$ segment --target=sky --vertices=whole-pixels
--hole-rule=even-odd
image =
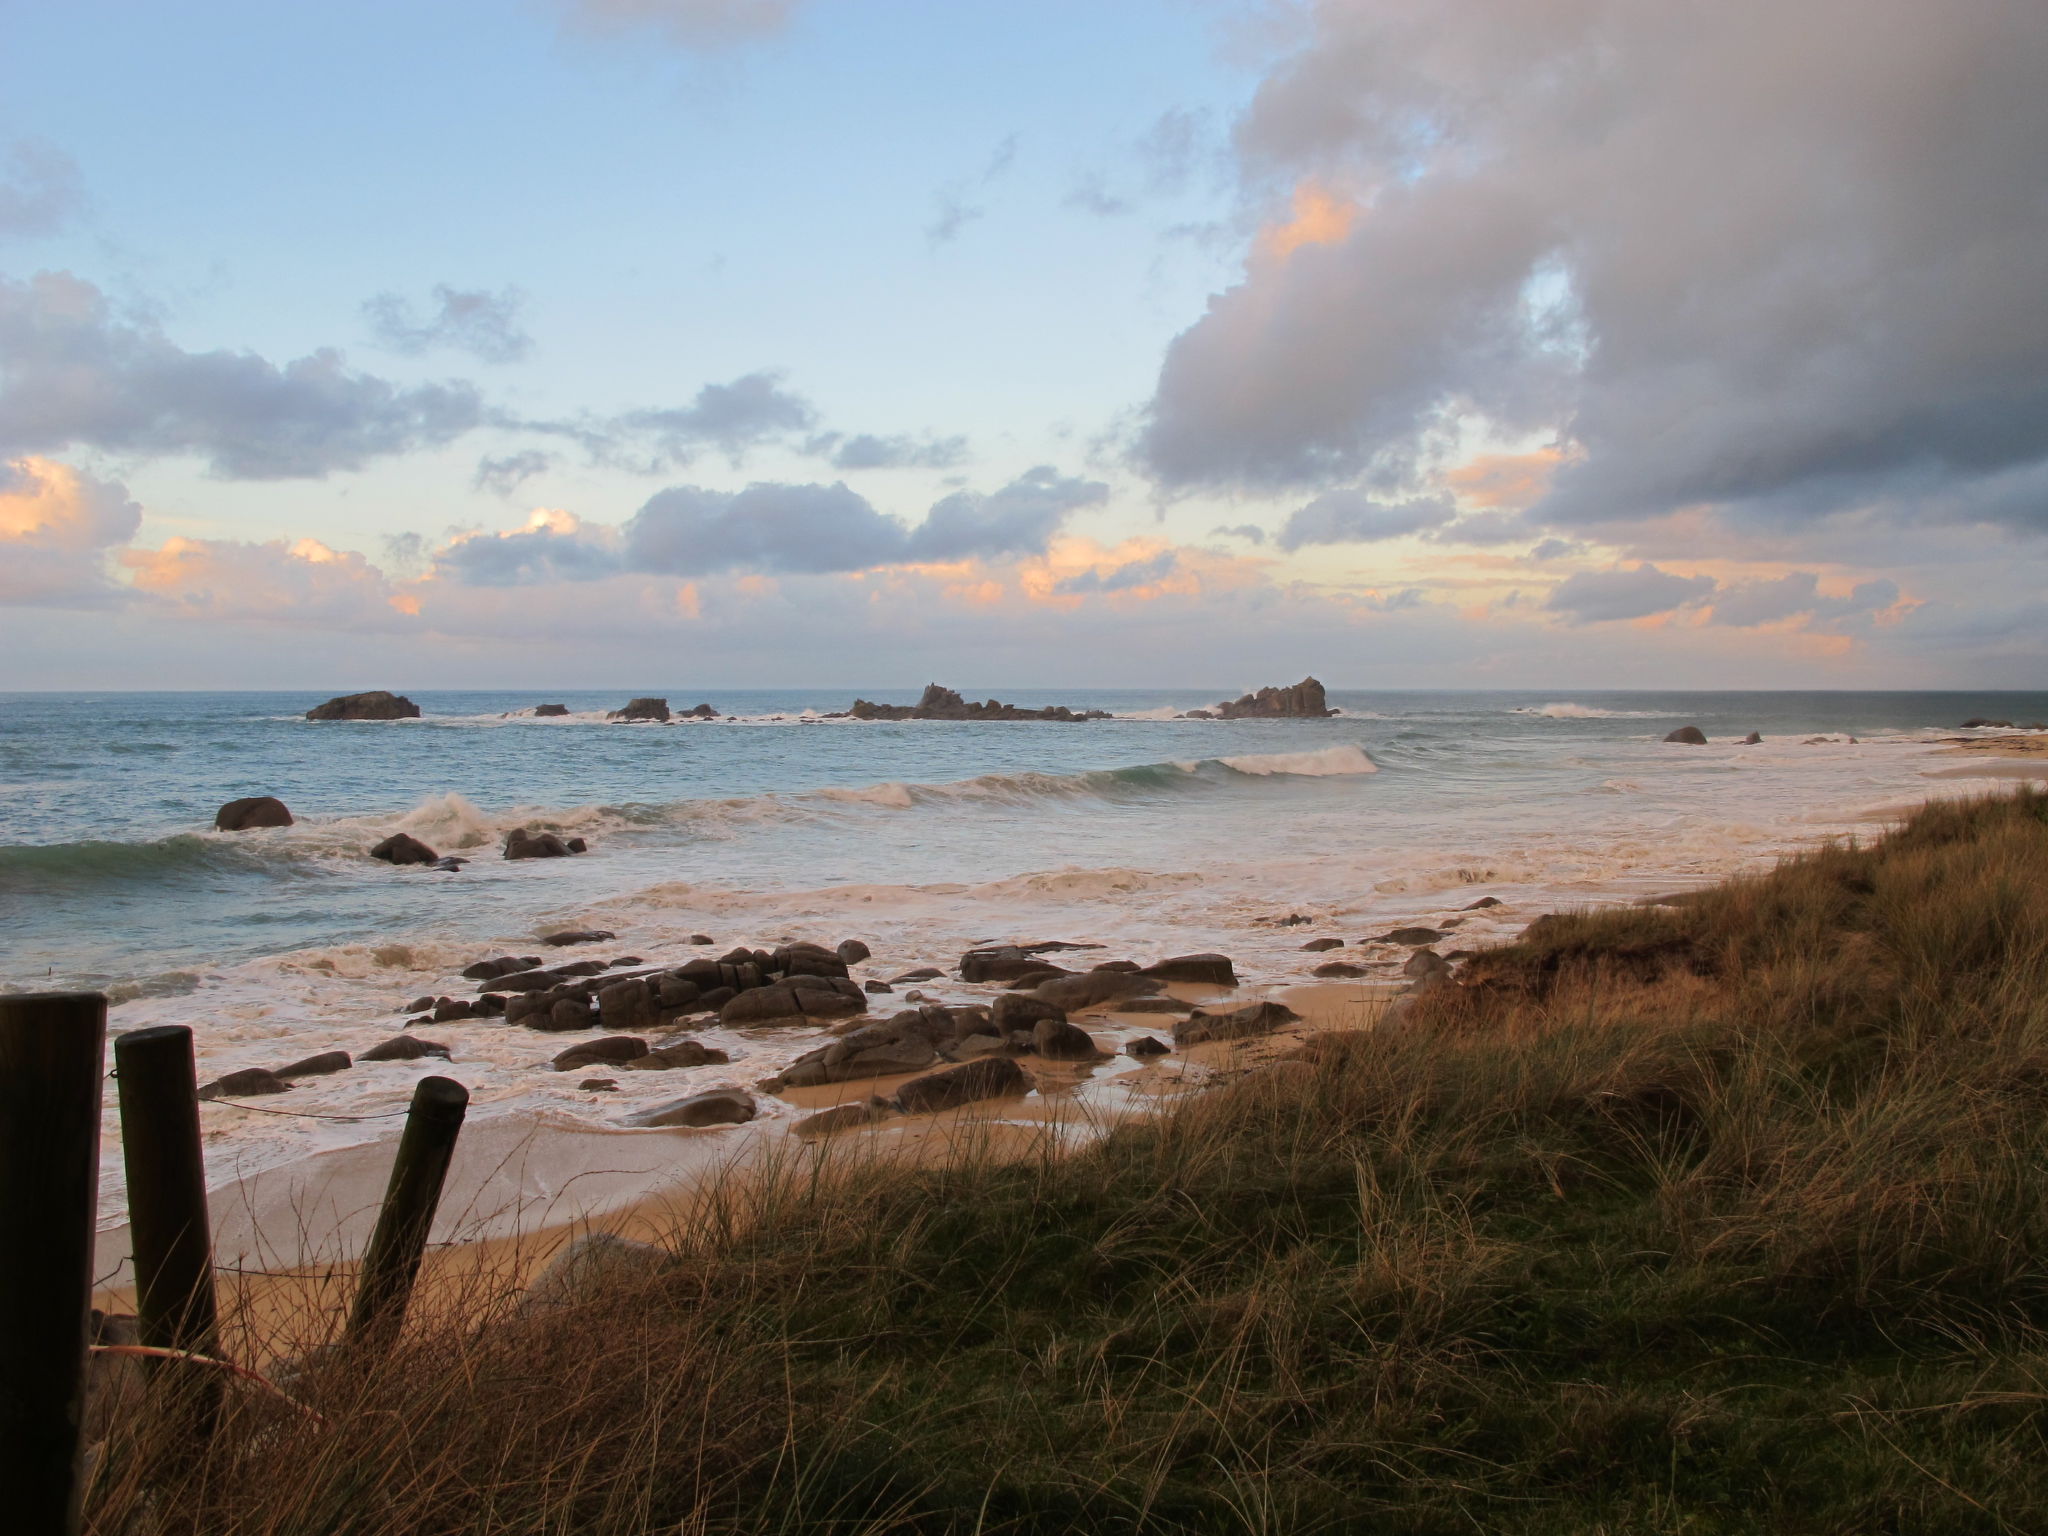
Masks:
[[[0,3],[0,689],[876,686],[1246,688],[1315,674],[1333,687],[2045,687],[2048,671],[2048,9],[2034,0],[1435,0],[975,0],[359,0]]]

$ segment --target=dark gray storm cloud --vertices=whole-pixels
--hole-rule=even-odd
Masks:
[[[1443,526],[1456,514],[1449,497],[1420,497],[1392,503],[1376,499],[1364,491],[1346,488],[1325,492],[1291,514],[1275,539],[1281,548],[1290,552],[1309,545],[1380,541]]]
[[[477,426],[482,410],[474,387],[459,381],[407,387],[349,368],[339,353],[324,349],[278,366],[248,351],[186,352],[149,321],[120,318],[96,286],[68,274],[43,272],[24,282],[0,277],[0,455],[91,447],[118,454],[191,454],[206,460],[217,475],[250,479],[313,477],[360,467],[373,459],[446,443]]]
[[[364,304],[364,313],[378,342],[395,351],[414,356],[441,349],[461,350],[489,363],[517,362],[531,353],[532,339],[518,324],[525,297],[515,288],[496,293],[482,290],[460,290],[444,284],[435,286],[428,311],[422,316],[407,298],[393,292],[380,293]]]
[[[0,154],[0,238],[49,234],[62,227],[83,202],[81,183],[75,163],[61,151],[38,139],[15,139]]]
[[[658,492],[617,530],[587,526],[542,526],[455,541],[436,557],[442,573],[474,585],[496,585],[588,579],[627,571],[697,577],[732,571],[789,574],[851,572],[885,565],[1039,554],[1070,513],[1105,499],[1107,487],[1039,467],[992,493],[955,493],[934,504],[918,526],[883,512],[845,484],[757,482],[736,493],[682,485]]]
[[[1714,592],[1717,584],[1711,576],[1682,577],[1647,563],[1628,569],[1577,572],[1552,590],[1545,606],[1581,624],[1641,618],[1668,612],[1702,600]]]
[[[1248,192],[1270,210],[1309,182],[1358,207],[1347,231],[1253,259],[1246,277],[1170,346],[1150,408],[1141,457],[1170,486],[1311,486],[1419,463],[1446,422],[1477,413],[1507,428],[1558,431],[1579,447],[1539,511],[1548,521],[1589,523],[1703,504],[1767,506],[1779,522],[1890,499],[1916,516],[1998,520],[2048,530],[2048,500],[1976,498],[1970,487],[2048,464],[2048,305],[2041,302],[2042,251],[2048,250],[2048,10],[2036,0],[1981,0],[1951,8],[1909,0],[1727,0],[1709,7],[1624,0],[1322,1],[1305,46],[1269,72],[1237,131]]]

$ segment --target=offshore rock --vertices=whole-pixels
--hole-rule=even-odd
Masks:
[[[1266,687],[1215,706],[1215,714],[1225,719],[1268,718],[1324,718],[1336,713],[1327,706],[1324,686],[1311,676],[1290,687]]]
[[[671,715],[665,698],[645,697],[632,699],[623,708],[609,712],[606,719],[624,722],[649,721],[665,723],[670,720]]]
[[[294,824],[294,818],[283,802],[274,796],[236,798],[222,805],[216,813],[215,830],[231,832],[264,828],[288,827]]]
[[[383,840],[370,850],[370,857],[396,865],[432,865],[438,863],[440,857],[431,847],[408,834],[397,833]]]
[[[845,714],[857,719],[872,720],[1041,721],[1075,721],[1110,718],[1109,712],[1098,710],[1076,711],[1063,705],[1032,709],[1007,705],[992,699],[978,703],[969,703],[957,691],[935,683],[928,685],[916,706],[883,705],[857,698]]]
[[[421,709],[408,698],[380,690],[336,697],[306,712],[305,718],[312,721],[357,720],[389,720],[421,717]]]
[[[1696,726],[1686,725],[1670,732],[1662,739],[1666,743],[1701,745],[1707,744],[1708,740],[1704,733]]]

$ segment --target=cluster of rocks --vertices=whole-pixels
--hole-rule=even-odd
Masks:
[[[199,1087],[197,1097],[204,1102],[231,1097],[263,1096],[288,1091],[296,1079],[338,1073],[362,1062],[409,1061],[431,1056],[449,1058],[449,1046],[403,1033],[353,1057],[344,1050],[330,1050],[275,1069],[248,1068],[230,1072]]]
[[[421,717],[421,709],[409,698],[381,690],[335,697],[307,711],[305,718],[312,721],[357,720],[389,720]]]
[[[626,723],[639,722],[667,723],[673,719],[702,719],[709,720],[718,718],[718,711],[708,703],[701,703],[691,709],[672,713],[666,698],[654,697],[634,698],[620,709],[608,712],[607,720]]]
[[[2020,725],[2008,720],[1974,717],[1961,723],[1960,729],[1976,729],[1980,728],[2001,729],[2014,729],[2032,731],[2041,731],[2048,730],[2048,724],[2037,722]]]
[[[678,966],[613,974],[617,967],[590,960],[548,967],[531,957],[502,957],[473,964],[463,974],[479,981],[479,996],[505,995],[505,1021],[534,1029],[564,1031],[600,1027],[621,1032],[671,1026],[690,1016],[714,1013],[727,1026],[813,1023],[865,1012],[867,994],[849,978],[849,963],[868,955],[860,941],[848,941],[835,950],[808,943],[787,944],[773,951],[737,948],[719,959],[697,958]]]
[[[1094,710],[1076,711],[1063,705],[1032,709],[1008,705],[992,699],[978,703],[969,703],[956,691],[934,683],[928,684],[916,706],[884,705],[857,698],[847,711],[832,714],[826,718],[852,718],[867,720],[1043,721],[1068,722],[1111,718],[1108,711]]]
[[[1670,744],[1707,745],[1709,739],[1698,726],[1686,725],[1672,731],[1663,738],[1664,742]],[[1761,744],[1763,737],[1754,731],[1734,743],[1738,745],[1752,745]]]
[[[1324,686],[1311,676],[1296,685],[1280,687],[1269,686],[1243,695],[1234,701],[1221,702],[1212,709],[1199,709],[1186,712],[1181,718],[1199,719],[1326,718],[1337,713],[1327,705]]]

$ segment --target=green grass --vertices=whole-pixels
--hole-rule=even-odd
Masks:
[[[1681,906],[1560,915],[1486,956],[1395,1028],[1322,1039],[1310,1059],[1254,1074],[1073,1156],[1016,1164],[969,1156],[944,1169],[791,1166],[763,1183],[710,1192],[662,1278],[615,1284],[540,1317],[487,1307],[419,1329],[388,1359],[328,1362],[303,1388],[334,1423],[324,1432],[243,1401],[210,1451],[179,1462],[142,1434],[115,1440],[93,1498],[95,1530],[185,1532],[1130,1532],[2032,1532],[2048,1521],[2048,797],[2029,793],[1926,810],[1874,848],[1825,850]]]

